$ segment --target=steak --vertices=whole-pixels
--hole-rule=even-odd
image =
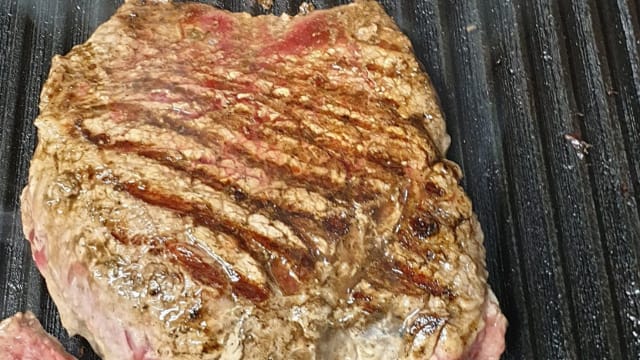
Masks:
[[[35,316],[31,312],[19,313],[0,322],[0,360],[38,360],[42,359],[51,360],[74,360],[75,358],[66,353],[64,349],[58,341],[45,332]]]
[[[483,237],[469,200],[460,186],[460,168],[443,157],[450,142],[433,88],[412,52],[411,44],[377,2],[367,1],[292,16],[234,14],[201,4],[143,0],[127,2],[83,44],[73,48],[66,56],[56,56],[41,96],[37,146],[22,199],[23,224],[35,261],[70,333],[84,335],[104,359],[498,359],[504,347],[505,320],[487,283]]]

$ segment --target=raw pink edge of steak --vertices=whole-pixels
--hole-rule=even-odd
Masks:
[[[76,358],[67,353],[59,342],[45,331],[35,316],[30,312],[17,314],[0,322],[0,360],[72,360]]]
[[[484,323],[483,327],[479,330],[474,341],[469,347],[464,355],[459,358],[450,356],[445,348],[438,344],[429,360],[456,360],[460,359],[469,360],[499,360],[505,349],[505,334],[508,323],[505,316],[501,312],[498,301],[491,289],[488,289],[487,297],[483,305],[483,309],[482,318]]]
[[[468,350],[467,358],[477,360],[498,360],[505,349],[505,334],[508,323],[505,317],[501,311],[497,300],[492,290],[489,289],[487,297],[483,309],[483,319],[485,324],[483,329],[478,334],[474,342]]]
[[[61,321],[66,330],[72,335],[79,335],[94,334],[87,338],[95,352],[101,356],[109,359],[134,360],[154,360],[159,359],[156,353],[150,349],[148,337],[151,335],[142,324],[129,324],[124,321],[127,317],[118,304],[102,301],[100,296],[95,295],[102,293],[90,279],[90,274],[85,266],[77,262],[70,262],[67,268],[53,268],[48,266],[48,260],[45,246],[49,235],[43,227],[35,220],[45,215],[39,213],[39,208],[32,206],[31,201],[37,190],[30,185],[25,188],[21,197],[23,229],[31,246],[32,256],[39,270],[46,282],[48,290],[58,309]],[[99,339],[108,339],[109,344],[105,344]],[[75,257],[69,254],[70,260]]]

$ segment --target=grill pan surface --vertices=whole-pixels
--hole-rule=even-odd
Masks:
[[[487,260],[491,283],[510,322],[504,359],[640,359],[640,181],[640,3],[633,0],[401,0],[381,2],[411,40],[438,92],[453,142],[447,156],[462,165],[465,175],[463,185],[472,199],[486,235]],[[122,2],[113,0],[0,0],[0,319],[22,310],[33,310],[46,328],[80,359],[98,359],[84,340],[69,336],[61,326],[58,314],[36,269],[22,232],[19,214],[19,194],[26,183],[29,161],[37,139],[32,122],[38,113],[39,94],[54,54],[63,54],[86,39]],[[252,0],[205,1],[230,10],[255,13],[296,13],[301,1],[275,1],[269,12]],[[316,8],[330,7],[343,2],[314,0]],[[583,154],[580,139],[590,145]]]

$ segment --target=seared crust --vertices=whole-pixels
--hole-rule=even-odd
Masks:
[[[345,358],[353,353],[363,358],[429,358],[437,349],[453,359],[462,355],[483,325],[481,311],[487,292],[482,235],[468,199],[459,186],[460,169],[442,157],[449,142],[435,94],[415,58],[409,43],[377,3],[366,1],[295,17],[236,15],[200,4],[129,1],[87,41],[63,57],[56,57],[42,95],[40,115],[36,121],[40,136],[23,199],[23,221],[36,258],[69,331],[85,335],[106,359],[141,358],[183,359],[212,358]],[[78,303],[78,294],[93,294],[89,308],[107,309],[117,320],[105,318],[110,327],[124,331],[121,341],[107,339],[85,304]]]

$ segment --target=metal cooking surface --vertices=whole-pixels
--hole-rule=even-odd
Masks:
[[[472,198],[486,235],[487,259],[491,283],[510,322],[505,359],[640,359],[640,218],[638,214],[640,162],[640,3],[633,0],[570,1],[532,0],[432,0],[384,1],[385,7],[411,39],[418,54],[438,90],[453,141],[448,156],[462,165],[465,173],[464,186]],[[83,42],[122,2],[111,0],[0,0],[0,319],[27,308],[39,316],[45,328],[59,338],[68,350],[82,359],[97,359],[83,339],[69,337],[60,325],[59,318],[32,260],[19,221],[19,195],[26,182],[29,161],[36,138],[32,123],[37,114],[38,96],[54,54],[66,53],[73,45]],[[214,1],[210,3],[235,11],[265,12],[255,1]],[[301,1],[274,1],[273,13],[295,13]],[[339,1],[312,1],[319,8],[337,5]],[[591,145],[584,155],[581,139]]]

